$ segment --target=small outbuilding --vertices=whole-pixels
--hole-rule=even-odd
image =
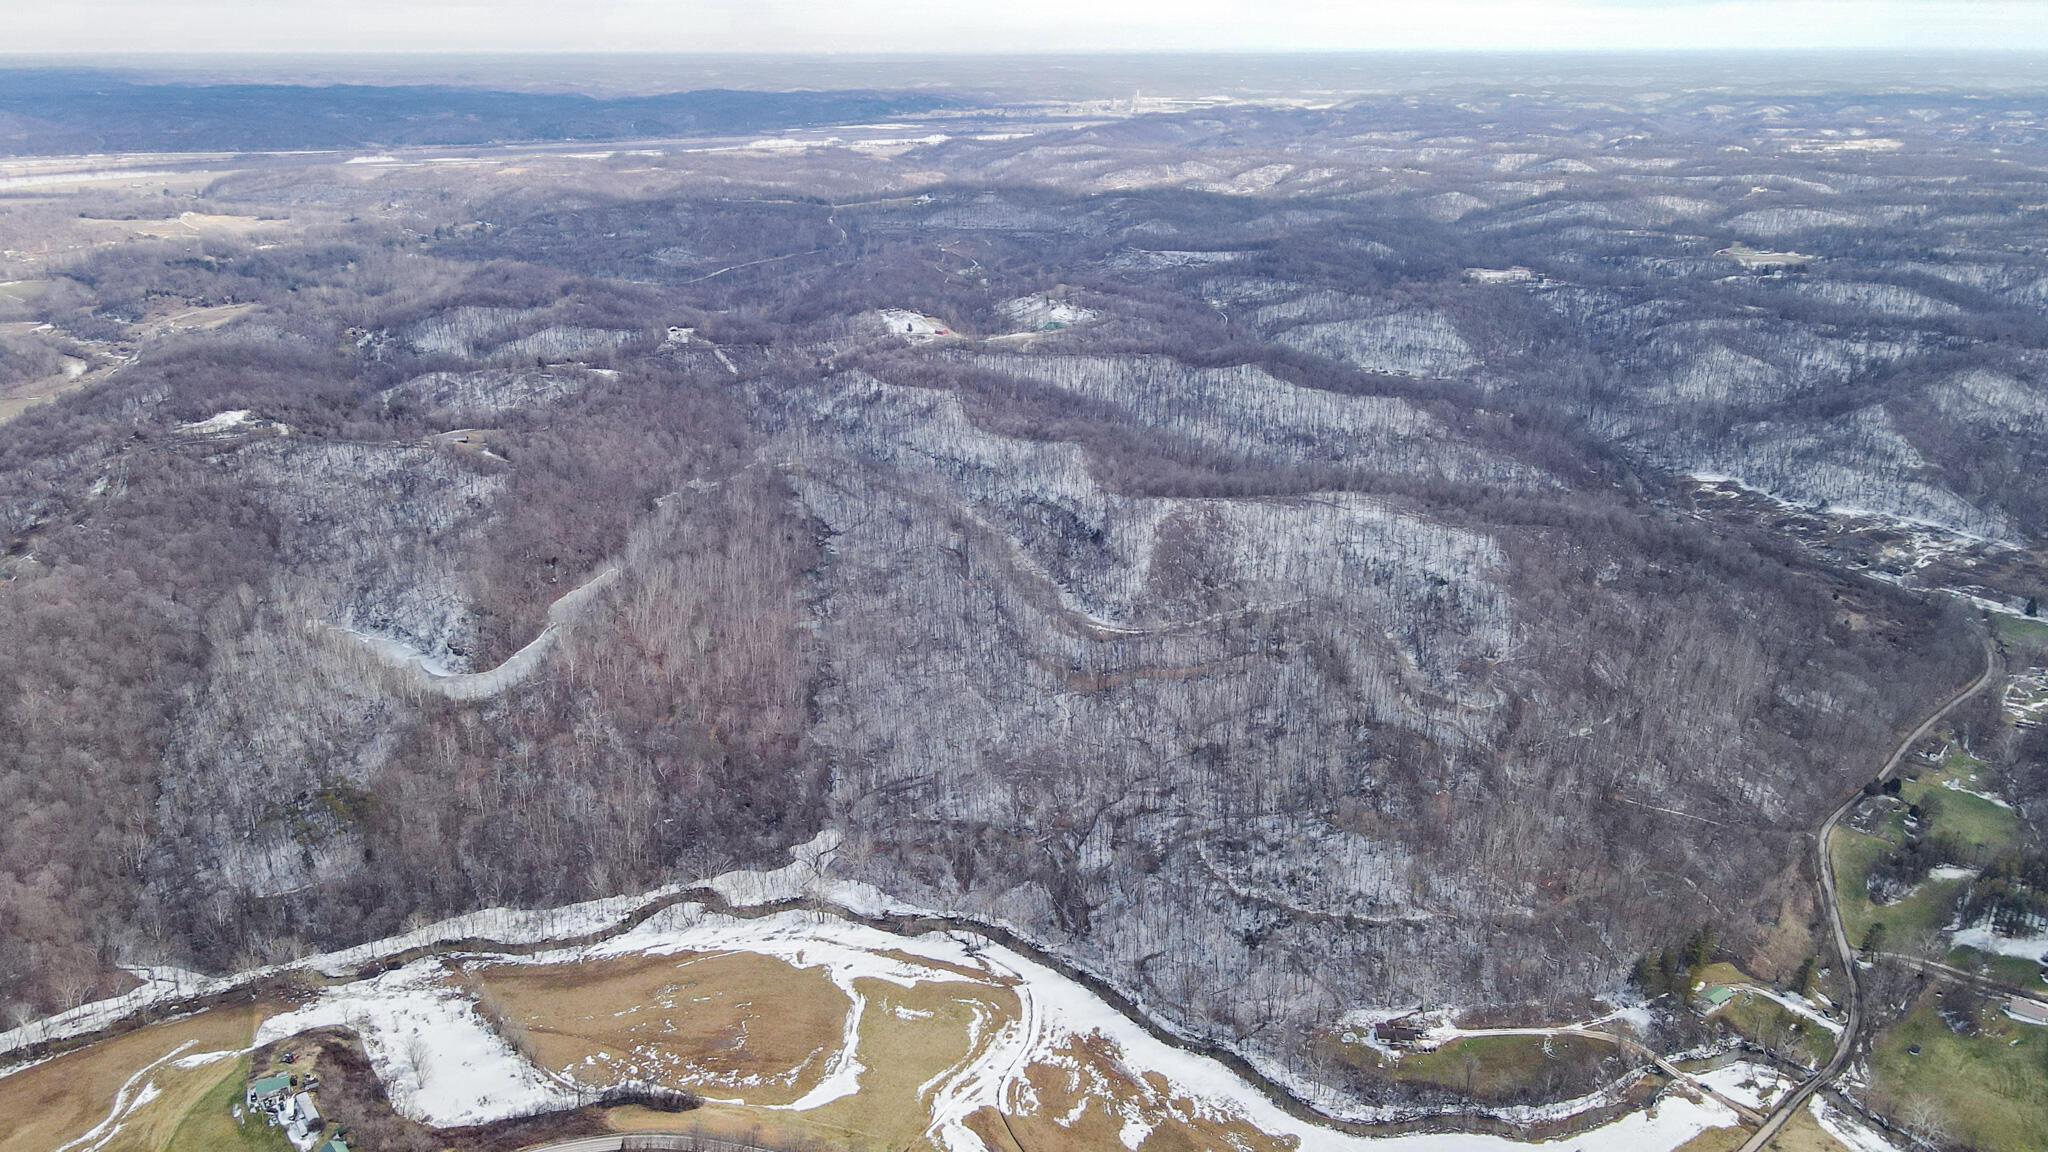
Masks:
[[[2005,1009],[2008,1016],[2023,1023],[2040,1026],[2048,1026],[2048,1004],[2013,994],[2008,999]]]
[[[1424,1039],[1427,1030],[1417,1022],[1410,1020],[1384,1021],[1374,1026],[1374,1036],[1380,1043],[1399,1048],[1414,1047]]]
[[[315,1134],[321,1128],[321,1117],[309,1094],[302,1091],[292,1098],[280,1113],[280,1118],[284,1123],[287,1137],[295,1147],[303,1148],[311,1145]]]

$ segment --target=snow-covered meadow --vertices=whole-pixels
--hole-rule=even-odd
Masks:
[[[93,1031],[147,1006],[228,991],[298,967],[342,979],[258,1026],[258,1046],[322,1027],[356,1032],[397,1110],[436,1127],[480,1124],[576,1105],[594,1085],[538,1066],[516,1051],[479,1011],[466,973],[502,965],[567,966],[633,957],[751,954],[823,973],[851,1002],[843,1031],[815,1083],[792,1103],[758,1106],[770,1111],[812,1112],[863,1091],[869,1068],[860,1045],[873,980],[902,988],[953,983],[1015,996],[1015,1014],[975,1019],[966,1057],[932,1078],[917,1093],[928,1142],[949,1152],[982,1152],[973,1116],[1033,1114],[1042,1106],[1031,1072],[1077,1073],[1076,1051],[1105,1051],[1126,1076],[1114,1080],[1075,1078],[1085,1097],[1057,1122],[1070,1125],[1091,1106],[1123,1118],[1123,1139],[1133,1149],[1161,1123],[1198,1122],[1258,1132],[1306,1148],[1370,1152],[1498,1152],[1527,1147],[1569,1147],[1582,1152],[1662,1152],[1738,1119],[1724,1104],[1680,1092],[1561,1143],[1531,1144],[1495,1135],[1430,1132],[1368,1137],[1310,1121],[1222,1061],[1171,1042],[1082,983],[1020,952],[963,929],[904,936],[823,910],[747,914],[737,910],[803,897],[863,915],[913,911],[872,889],[829,876],[837,838],[828,834],[798,848],[790,865],[769,872],[732,872],[707,883],[735,912],[680,899],[677,888],[547,910],[491,910],[452,919],[353,949],[218,979],[172,970],[143,970],[144,985],[132,993],[0,1035],[0,1053],[38,1040]],[[1611,1101],[1601,1098],[1523,1112],[1523,1123],[1552,1123]],[[413,951],[425,954],[397,968],[349,981],[348,974]],[[471,950],[478,939],[492,939],[511,951]]]
[[[1128,1116],[1126,1132],[1141,1139],[1161,1111],[1177,1110],[1217,1122],[1247,1124],[1272,1136],[1296,1138],[1302,1148],[1383,1152],[1487,1152],[1531,1146],[1499,1136],[1441,1133],[1364,1137],[1303,1120],[1220,1061],[1169,1043],[1065,975],[1012,950],[949,931],[905,937],[828,915],[804,912],[735,917],[688,903],[670,906],[629,931],[592,945],[519,956],[471,955],[465,964],[565,964],[628,956],[747,953],[771,957],[797,968],[821,968],[852,1001],[841,1049],[830,1055],[823,1078],[786,1110],[814,1110],[861,1091],[864,1066],[859,1049],[859,1024],[867,1002],[857,982],[874,979],[906,987],[927,982],[978,982],[1014,992],[1021,1010],[973,1043],[969,1057],[928,1084],[929,1140],[951,1152],[980,1152],[985,1146],[967,1121],[979,1111],[1031,1109],[1036,1099],[1025,1073],[1035,1065],[1060,1065],[1077,1037],[1107,1042],[1137,1079],[1163,1078],[1170,1088],[1140,1100],[1099,1100],[1101,1106]],[[356,1028],[397,1107],[410,1117],[440,1126],[489,1122],[572,1101],[577,1087],[535,1067],[497,1037],[442,969],[440,959],[430,957],[377,977],[325,990],[313,1002],[264,1023],[257,1038],[264,1043],[319,1026]],[[1723,1105],[1673,1094],[1640,1111],[1569,1140],[1580,1152],[1651,1152],[1678,1147],[1701,1131],[1737,1122]]]

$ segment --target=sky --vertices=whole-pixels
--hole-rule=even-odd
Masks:
[[[2048,50],[2048,0],[1248,0],[0,0],[0,23],[9,53],[264,52],[700,52],[989,53],[1082,51],[1694,50],[1713,49]]]

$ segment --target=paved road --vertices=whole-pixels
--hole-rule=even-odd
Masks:
[[[1836,826],[1861,798],[1860,790],[1831,812],[1820,828],[1815,848],[1818,865],[1818,881],[1822,905],[1827,914],[1840,968],[1849,982],[1848,1017],[1831,1060],[1817,1074],[1787,1096],[1738,1152],[1760,1152],[1813,1094],[1828,1085],[1848,1063],[1856,1047],[1862,1025],[1861,993],[1853,949],[1836,898],[1836,887],[1828,845]],[[1992,639],[1988,631],[1984,639],[1984,668],[1978,677],[1951,697],[1898,744],[1875,778],[1879,783],[1892,778],[1912,748],[1931,733],[1950,713],[1985,689],[1993,680],[1998,666]]]

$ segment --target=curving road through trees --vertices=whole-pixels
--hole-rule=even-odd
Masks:
[[[1832,1082],[1852,1057],[1858,1043],[1863,1022],[1860,982],[1853,949],[1837,899],[1835,879],[1828,847],[1832,834],[1840,821],[1861,799],[1860,789],[1833,810],[1820,827],[1816,847],[1820,898],[1829,922],[1837,957],[1848,984],[1848,1017],[1832,1058],[1822,1069],[1784,1099],[1738,1152],[1760,1152],[1778,1133],[1787,1121],[1816,1093]],[[1997,668],[1996,651],[1989,629],[1983,639],[1984,669],[1977,677],[1942,704],[1897,745],[1875,778],[1880,784],[1895,775],[1908,752],[1959,707],[1976,696],[1993,681]]]

